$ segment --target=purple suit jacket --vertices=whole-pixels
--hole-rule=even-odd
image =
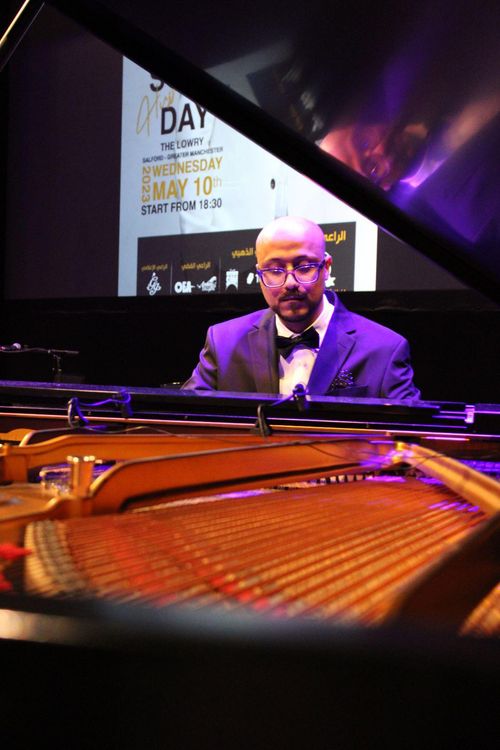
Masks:
[[[310,376],[308,390],[309,394],[352,397],[369,397],[399,399],[417,399],[421,396],[414,384],[408,342],[402,336],[383,326],[347,310],[335,294],[335,310]],[[274,313],[269,309],[265,309],[209,327],[199,362],[189,379],[183,384],[182,388],[244,392],[279,393],[278,357],[274,341],[276,330]]]

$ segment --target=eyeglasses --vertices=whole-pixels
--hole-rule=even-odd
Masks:
[[[256,272],[263,284],[267,287],[279,287],[284,285],[289,274],[291,274],[297,283],[308,284],[316,282],[319,278],[320,270],[324,267],[326,260],[322,261],[298,266],[291,271],[281,268],[257,269]]]

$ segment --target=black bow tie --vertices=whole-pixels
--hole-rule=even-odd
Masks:
[[[311,348],[319,348],[319,335],[314,327],[310,327],[300,335],[291,337],[276,336],[276,347],[280,355],[287,358],[292,351],[296,346],[301,345]]]

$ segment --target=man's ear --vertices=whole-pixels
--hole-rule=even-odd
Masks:
[[[325,268],[327,272],[329,272],[331,268],[332,260],[332,258],[330,254],[326,252],[325,253]]]

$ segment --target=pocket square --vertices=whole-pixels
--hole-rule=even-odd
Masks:
[[[351,371],[347,370],[341,370],[336,376],[330,385],[329,391],[337,389],[348,388],[353,387],[355,383],[354,377]]]

